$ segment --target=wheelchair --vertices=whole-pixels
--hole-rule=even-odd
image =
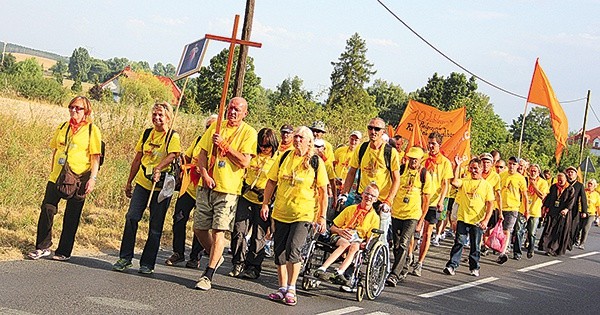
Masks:
[[[385,282],[391,269],[389,250],[381,236],[384,232],[378,229],[373,229],[371,237],[367,240],[362,242],[359,250],[355,255],[351,266],[348,270],[353,270],[349,279],[350,283],[349,287],[342,286],[342,291],[351,292],[355,292],[357,301],[361,302],[366,294],[368,300],[373,300],[381,294],[385,286]],[[311,226],[306,243],[301,252],[303,260],[300,272],[302,279],[302,289],[309,290],[318,288],[321,283],[321,280],[313,276],[315,270],[324,263],[327,258],[336,248],[328,243],[328,235],[321,235]]]

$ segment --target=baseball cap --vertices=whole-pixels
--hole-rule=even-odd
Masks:
[[[290,133],[294,131],[292,130],[294,130],[292,125],[288,124],[284,124],[280,129],[280,132],[285,132]]]
[[[359,139],[363,138],[362,137],[362,135],[360,131],[354,130],[356,131],[352,131],[350,135],[351,136],[355,136]]]
[[[424,153],[422,149],[418,147],[411,147],[407,153],[406,156],[410,158],[417,159],[419,159],[423,157]]]
[[[325,133],[326,131],[325,125],[324,122],[320,121],[315,121],[310,128],[310,129],[314,131],[315,130],[320,131]]]
[[[493,156],[489,153],[484,153],[479,156],[480,161],[481,160],[486,160],[493,161]]]
[[[570,170],[572,170],[576,172],[577,172],[577,170],[574,166],[570,166],[566,168],[565,171],[566,172]]]

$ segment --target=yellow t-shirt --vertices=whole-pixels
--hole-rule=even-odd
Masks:
[[[325,144],[325,149],[324,154],[326,159],[325,162],[327,164],[333,164],[334,158],[334,153],[333,146],[327,140],[323,139],[323,140]]]
[[[53,161],[53,167],[48,180],[54,183],[58,177],[62,169],[62,165],[58,161],[65,158],[65,147],[68,143],[69,148],[67,153],[68,157],[67,161],[72,171],[77,174],[85,173],[91,169],[90,155],[101,154],[101,134],[99,128],[94,124],[92,124],[91,136],[89,130],[90,126],[86,124],[80,127],[75,135],[69,127],[68,121],[59,126],[56,130],[50,142],[50,148],[56,150]],[[69,133],[65,144],[65,136],[69,129]]]
[[[433,192],[431,175],[429,172],[425,172],[425,184],[423,185],[421,181],[421,173],[420,169],[415,170],[407,169],[400,176],[400,185],[392,206],[392,217],[401,220],[415,219],[419,220],[422,215],[422,194],[427,194],[431,195]]]
[[[462,186],[459,189],[457,199],[459,203],[457,215],[458,216],[457,220],[465,223],[475,225],[485,218],[486,211],[485,202],[495,200],[492,185],[487,180],[481,179],[477,180],[471,179],[460,179],[457,181],[462,182]]]
[[[277,157],[267,175],[268,179],[277,182],[277,188],[272,216],[276,220],[286,223],[299,222],[310,222],[314,221],[315,213],[315,205],[317,200],[315,192],[316,187],[323,187],[327,186],[328,180],[324,162],[319,157],[319,165],[317,169],[316,186],[314,185],[315,179],[315,172],[312,166],[304,167],[304,157],[296,156],[294,151],[290,151],[279,167],[282,156]]]
[[[427,170],[431,174],[432,180],[432,185],[434,193],[431,196],[429,206],[432,207],[436,206],[440,200],[441,197],[442,181],[446,180],[450,181],[453,177],[453,172],[452,165],[449,159],[439,153],[437,162],[433,168],[433,170]],[[427,155],[424,156],[422,165],[425,166],[425,162],[429,156]],[[450,186],[450,182],[448,182],[448,186]],[[452,187],[448,187],[449,191]]]
[[[500,173],[501,181],[501,187],[502,209],[504,211],[517,211],[520,209],[522,201],[521,200],[521,192],[525,192],[527,189],[527,185],[525,179],[521,174],[517,173],[510,175],[508,171]]]
[[[191,161],[190,164],[195,165],[197,165],[197,157],[199,154],[201,150],[201,148],[199,140],[201,137],[200,135],[187,149],[184,154],[189,157],[191,157]],[[202,185],[202,179],[200,178],[198,182],[198,185],[194,185],[190,182],[186,190],[186,194],[187,192],[193,199],[197,199],[196,198],[197,187]]]
[[[360,166],[359,165],[359,155],[360,147],[354,150],[355,151],[350,162],[350,166],[361,171],[360,181],[358,191],[362,193],[366,186],[373,181],[377,184],[380,190],[379,200],[383,201],[388,197],[390,188],[392,183],[391,175],[386,166],[384,155],[385,144],[381,146],[378,150],[373,150],[368,143],[367,148],[364,153]],[[391,171],[399,170],[400,162],[397,150],[392,148],[391,152],[390,167]]]
[[[172,135],[167,149],[165,149],[166,137],[166,131],[159,132],[154,129],[153,128],[145,143],[142,143],[143,137],[143,132],[140,136],[135,148],[135,152],[142,152],[141,165],[135,177],[135,183],[150,191],[153,185],[152,181],[145,176],[143,168],[145,168],[147,174],[152,174],[154,167],[160,163],[169,153],[181,153],[181,147],[179,134],[175,132]],[[161,171],[168,171],[171,165],[167,165]],[[155,190],[160,190],[160,188],[155,188]]]
[[[267,174],[269,171],[278,155],[276,154],[272,157],[269,155],[263,155],[259,154],[251,160],[250,165],[246,172],[246,176],[245,180],[246,184],[251,185],[254,183],[254,188],[259,189],[264,189],[266,185],[267,181]],[[258,200],[256,192],[250,190],[242,196],[252,203],[261,204],[262,202]]]
[[[212,177],[217,185],[212,189],[217,192],[240,195],[241,191],[243,178],[246,169],[239,167],[230,161],[228,157],[220,157],[218,152],[214,162]],[[256,130],[245,122],[236,127],[227,127],[227,120],[223,120],[220,136],[228,142],[230,148],[244,154],[249,154],[256,157],[257,141],[257,134]],[[212,136],[215,132],[216,124],[212,124],[204,134],[200,141],[201,148],[207,152],[207,167],[210,167],[210,163],[213,146]]]
[[[600,207],[600,194],[596,191],[592,191],[590,192],[586,190],[585,192],[586,194],[588,205],[588,214],[589,216],[593,216],[597,214],[597,207]]]
[[[528,189],[527,195],[528,193],[529,216],[532,217],[537,217],[537,218],[541,217],[542,211],[541,211],[543,200],[532,190]],[[545,194],[549,194],[549,186],[547,181],[543,179],[538,177],[537,181],[532,184],[530,179],[530,185],[535,185],[536,188]]]
[[[350,146],[344,146],[335,150],[334,155],[334,159],[336,163],[334,170],[337,177],[344,180],[349,169],[350,161],[356,148],[356,146],[354,150],[350,150]]]
[[[379,229],[380,223],[380,218],[377,214],[373,208],[366,214],[362,222],[354,227],[355,228],[348,226],[351,222],[354,215],[359,205],[352,205],[347,207],[334,219],[333,223],[338,227],[344,229],[350,228],[356,230],[360,238],[365,240],[369,238],[372,233],[372,229]]]
[[[490,171],[488,177],[484,179],[491,185],[494,192],[502,190],[501,189],[501,180],[500,175],[496,172],[494,171]],[[494,201],[494,206],[492,206],[496,209],[499,209],[498,199]]]

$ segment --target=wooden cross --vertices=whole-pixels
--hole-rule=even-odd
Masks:
[[[228,59],[225,73],[224,82],[219,108],[217,123],[215,130],[216,133],[220,133],[223,119],[227,94],[228,90],[235,47],[236,44],[250,46],[259,48],[263,47],[261,43],[243,40],[236,38],[240,15],[235,15],[232,35],[230,38],[216,35],[206,34],[205,38],[218,41],[229,42],[230,44]],[[214,166],[214,160],[216,156],[216,148],[214,145],[213,148],[209,165],[209,173],[212,173],[212,169]]]

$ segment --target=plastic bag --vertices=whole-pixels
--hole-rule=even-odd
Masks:
[[[167,173],[165,176],[164,184],[163,185],[158,196],[158,201],[159,203],[168,198],[172,196],[175,190],[176,182],[175,177],[172,175]]]
[[[503,249],[506,241],[506,237],[503,231],[502,221],[500,220],[499,220],[494,227],[485,243],[487,247],[492,249],[497,252],[502,252]]]

